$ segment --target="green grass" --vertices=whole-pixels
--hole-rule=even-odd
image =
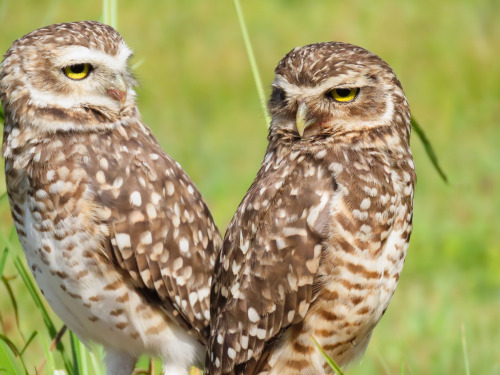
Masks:
[[[293,47],[319,41],[338,40],[361,45],[378,54],[391,64],[404,86],[413,114],[432,142],[450,184],[444,184],[428,158],[423,145],[415,136],[412,143],[418,177],[415,199],[414,231],[405,267],[396,293],[386,314],[376,329],[364,359],[346,370],[345,374],[500,374],[498,351],[500,344],[500,193],[500,108],[498,104],[500,97],[500,3],[484,0],[361,1],[348,2],[283,0],[253,0],[241,2],[266,96],[276,62]],[[187,170],[209,203],[220,229],[224,230],[258,170],[266,145],[266,125],[234,8],[232,2],[123,0],[119,2],[118,27],[127,42],[135,51],[139,81],[138,98],[141,113],[165,149]],[[15,296],[21,334],[17,326],[16,313],[5,283],[0,286],[0,331],[20,352],[35,331],[37,331],[22,358],[31,375],[48,352],[55,354],[46,362],[45,375],[52,359],[57,368],[64,368],[64,362],[56,349],[49,351],[52,340],[39,309],[32,300],[16,267],[15,257],[25,264],[17,239],[10,237],[12,225],[7,200],[0,199],[0,232],[12,245],[7,256],[3,254],[5,242],[0,240],[0,271]],[[13,40],[36,28],[50,23],[84,19],[100,19],[102,12],[101,1],[0,0],[0,51],[6,51]],[[23,374],[23,367],[4,341],[0,340],[0,367]],[[74,360],[69,338],[66,334],[63,342],[70,362]],[[57,331],[63,325],[42,301]],[[101,354],[86,358],[90,370]],[[0,193],[5,191],[5,183],[0,179]],[[141,368],[147,368],[147,359],[142,359]]]

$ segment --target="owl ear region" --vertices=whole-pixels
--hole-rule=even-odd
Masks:
[[[315,122],[315,119],[308,119],[308,109],[307,105],[303,102],[298,102],[298,107],[296,115],[296,127],[299,134],[302,139],[305,129],[311,125]]]

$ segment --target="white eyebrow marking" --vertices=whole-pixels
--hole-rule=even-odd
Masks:
[[[118,54],[113,56],[98,49],[81,46],[71,46],[65,47],[61,54],[54,59],[54,64],[56,67],[63,68],[70,65],[80,63],[90,63],[94,65],[100,65],[105,66],[109,69],[116,71],[124,71],[127,67],[127,61],[133,52],[123,41],[120,45]]]
[[[304,88],[290,83],[282,76],[278,75],[272,84],[272,86],[284,89],[287,94],[291,97],[299,97],[303,96],[305,92],[309,95],[314,96],[319,96],[333,88],[340,87],[360,88],[366,85],[364,82],[359,82],[350,80],[346,82],[347,75],[343,74],[339,74],[326,80],[326,81],[315,87],[307,87],[304,91]]]

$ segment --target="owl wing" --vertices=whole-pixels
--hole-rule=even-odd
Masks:
[[[211,335],[206,366],[211,374],[249,372],[245,365],[259,359],[263,352],[265,345],[286,328],[302,320],[314,298],[313,287],[323,248],[322,241],[330,219],[330,212],[335,193],[335,183],[331,174],[303,159],[294,166],[283,166],[267,172],[264,165],[239,208],[227,232],[221,253],[216,264],[211,299],[212,320]],[[286,168],[294,168],[284,179]]]
[[[208,335],[209,313],[209,298],[211,279],[211,270],[215,261],[215,255],[221,244],[220,234],[202,197],[190,179],[180,166],[161,150],[155,139],[151,137],[135,138],[122,140],[120,148],[106,154],[107,178],[110,182],[108,190],[100,186],[98,200],[111,211],[106,223],[110,235],[104,246],[108,257],[136,287],[142,289],[144,295],[158,302],[173,319],[186,329],[194,328],[203,336]],[[90,161],[89,165],[101,165],[100,160]],[[127,153],[122,155],[123,145]]]

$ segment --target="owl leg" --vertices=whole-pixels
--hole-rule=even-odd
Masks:
[[[109,348],[106,348],[106,356],[105,358],[107,371],[106,374],[109,375],[131,375],[134,369],[137,357],[127,352]]]

